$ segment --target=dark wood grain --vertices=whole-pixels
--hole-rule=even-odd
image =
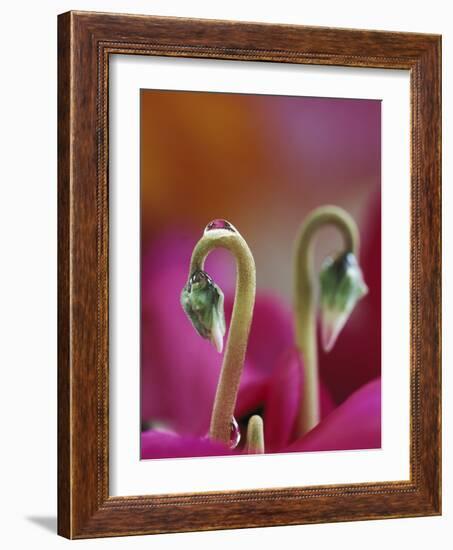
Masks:
[[[431,515],[441,513],[440,446],[440,314],[441,286],[440,230],[441,224],[440,37],[424,34],[400,33],[124,15],[71,12],[59,16],[59,130],[58,134],[59,242],[59,343],[58,392],[59,403],[58,532],[65,537],[75,538],[232,528]],[[410,70],[411,81],[411,359],[411,426],[410,481],[406,481],[269,490],[128,497],[109,497],[108,468],[108,62],[110,54],[154,55],[364,67]]]
[[[70,187],[70,70],[69,59],[70,43],[67,38],[70,32],[70,17],[66,15],[59,18],[58,49],[58,206],[58,532],[70,537],[71,496],[70,445],[71,426],[70,421],[70,378],[71,374],[70,359],[70,308],[69,267],[70,243],[69,239],[70,225],[69,211]]]

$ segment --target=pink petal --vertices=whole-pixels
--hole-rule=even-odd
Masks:
[[[320,407],[321,419],[325,418],[335,407],[335,405],[331,397],[330,393],[325,384],[321,380],[319,390]]]
[[[351,450],[356,449],[372,449],[381,447],[381,383],[380,378],[365,385],[350,396],[343,404],[338,407],[310,432],[287,448],[285,452],[304,451]]]
[[[298,411],[303,374],[303,367],[297,350],[293,348],[283,353],[277,362],[277,366],[268,381],[264,409],[266,452],[278,452],[290,443],[295,427],[295,423]],[[335,407],[330,396],[329,392],[321,380],[319,389],[320,393],[320,400],[321,418],[327,416]]]
[[[158,242],[144,255],[142,270],[142,354],[141,377],[141,414],[142,422],[161,422],[180,434],[203,436],[208,430],[213,401],[222,359],[210,342],[199,337],[184,314],[180,304],[180,292],[187,280],[191,249],[198,238],[189,239],[173,235]],[[223,270],[221,257],[210,259],[211,267],[219,274],[229,270]]]
[[[203,340],[195,331],[186,317],[179,303],[179,294],[185,279],[182,270],[166,268],[152,278],[152,287],[147,290],[147,298],[153,305],[142,309],[142,360],[141,399],[142,421],[160,421],[170,425],[172,429],[181,434],[202,435],[206,433],[209,426],[210,415],[222,359],[208,340]]]
[[[303,373],[298,354],[296,350],[289,350],[280,359],[276,368],[269,379],[267,396],[264,411],[265,448],[266,452],[276,452],[289,443],[296,419],[301,390],[301,381]]]
[[[251,412],[255,411],[263,405],[267,389],[268,380],[260,373],[250,365],[250,363],[246,362],[241,379],[235,410],[235,415],[238,420],[243,416],[249,416]]]
[[[205,437],[184,437],[174,433],[155,430],[149,430],[141,433],[141,459],[174,458],[229,455],[234,454],[234,451],[219,443],[214,442]]]
[[[279,358],[284,351],[294,346],[292,319],[289,309],[279,298],[268,293],[257,292],[252,323],[249,338],[246,358],[249,362],[249,368],[254,368],[263,375],[269,375],[276,365]],[[229,323],[233,301],[230,299],[225,301],[226,316]]]

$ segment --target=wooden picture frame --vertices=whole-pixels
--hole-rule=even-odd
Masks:
[[[58,24],[58,209],[58,332],[58,533],[68,538],[80,538],[343,521],[436,515],[441,514],[441,387],[440,368],[441,346],[441,125],[441,38],[435,35],[217,21],[79,12],[60,14]],[[108,114],[109,58],[112,54],[204,58],[396,69],[410,71],[411,118],[410,353],[410,480],[404,481],[170,495],[115,497],[109,496],[109,338],[109,297]]]

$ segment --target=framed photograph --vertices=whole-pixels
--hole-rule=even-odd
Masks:
[[[81,538],[434,515],[441,514],[440,382],[441,38],[435,35],[79,12],[59,15],[58,198],[59,205],[58,532],[67,538]]]

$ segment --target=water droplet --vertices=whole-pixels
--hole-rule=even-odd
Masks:
[[[189,280],[189,285],[193,285],[199,283],[209,284],[213,285],[213,282],[210,276],[205,272],[201,270],[200,270],[193,272]]]
[[[230,448],[232,449],[236,448],[240,441],[241,437],[239,426],[235,418],[233,417],[232,416],[230,423]]]
[[[206,232],[211,230],[220,229],[226,230],[234,232],[235,230],[233,226],[227,221],[222,219],[216,219],[212,221],[207,225],[205,230]]]

